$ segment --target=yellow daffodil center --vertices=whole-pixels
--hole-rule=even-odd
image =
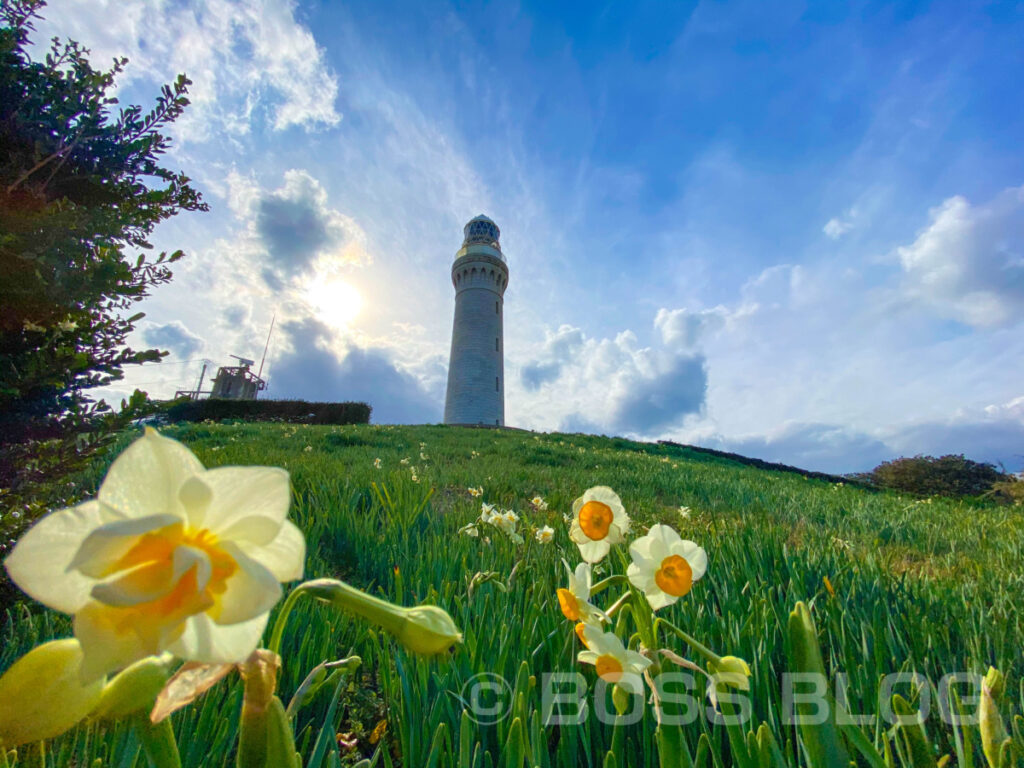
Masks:
[[[571,621],[579,621],[581,618],[581,608],[578,600],[574,594],[568,589],[560,588],[556,591],[560,607],[564,615]]]
[[[598,541],[607,537],[614,516],[610,507],[603,503],[595,501],[588,501],[581,508],[579,514],[579,524],[581,529],[591,540]]]
[[[135,610],[144,609],[147,615],[171,619],[184,619],[193,614],[208,610],[216,604],[218,596],[225,591],[227,581],[238,569],[237,561],[220,547],[217,538],[208,530],[191,530],[180,524],[170,526],[144,535],[120,558],[108,569],[110,574],[125,573],[117,581],[126,589],[138,595],[154,594],[156,599],[136,602]],[[190,567],[172,584],[175,574],[175,552],[182,547],[189,548],[203,554],[209,563],[208,571],[197,563]]]
[[[617,682],[621,679],[623,672],[623,668],[619,659],[612,655],[606,654],[598,657],[595,663],[598,676],[604,680],[613,683]]]
[[[678,555],[671,555],[663,560],[660,568],[655,574],[655,580],[658,587],[667,594],[676,597],[680,597],[688,593],[692,586],[692,568],[686,559]]]

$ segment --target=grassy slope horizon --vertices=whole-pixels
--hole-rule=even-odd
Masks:
[[[345,690],[333,729],[352,734],[359,744],[340,764],[371,753],[370,731],[384,719],[392,753],[406,765],[420,764],[441,722],[457,737],[461,722],[460,690],[473,675],[488,670],[514,681],[524,660],[532,674],[576,671],[574,639],[554,596],[565,577],[559,558],[579,562],[563,519],[575,498],[592,485],[609,485],[619,494],[634,521],[633,538],[654,522],[667,523],[708,550],[709,574],[664,616],[721,652],[746,658],[753,668],[752,702],[756,720],[767,721],[782,743],[780,674],[785,668],[785,617],[798,599],[810,602],[822,636],[827,667],[847,673],[853,712],[878,712],[878,681],[885,673],[916,670],[937,684],[944,673],[999,667],[1011,677],[1004,709],[1024,712],[1023,686],[1024,509],[873,492],[786,472],[767,471],[683,448],[602,437],[432,426],[306,426],[238,423],[182,425],[160,430],[189,444],[205,465],[260,464],[285,467],[295,488],[292,517],[308,536],[307,577],[337,576],[401,603],[436,602],[451,611],[467,640],[448,660],[428,662],[410,656],[388,640],[322,606],[302,604],[287,628],[280,690],[285,701],[315,664],[356,651],[366,661],[359,683]],[[234,683],[217,689],[176,719],[186,765],[229,765],[235,734],[216,714],[238,705],[239,687]],[[531,743],[540,765],[592,765],[609,745],[611,728],[588,723],[577,728],[538,729]],[[458,535],[459,528],[479,516],[480,501],[466,491],[470,486],[484,488],[482,500],[519,511],[526,529],[549,524],[556,532],[553,544],[515,546],[494,529],[486,541]],[[0,671],[37,641],[68,634],[67,619],[22,605],[3,629]],[[63,739],[61,747],[80,760],[136,748],[127,729],[93,726]],[[330,695],[322,692],[298,719],[299,749],[308,758],[326,717]],[[656,765],[648,717],[626,734],[631,766]],[[479,728],[472,735],[474,750],[498,760],[509,723]],[[468,591],[473,574],[493,571],[504,584],[518,563],[516,579],[503,591],[493,582]],[[949,732],[935,717],[928,729],[945,753],[952,750]],[[396,498],[396,510],[381,508],[372,484],[386,484]],[[110,456],[81,480],[88,494],[96,490]],[[721,744],[721,730],[701,720],[688,735],[692,747],[703,729]],[[541,708],[537,689],[527,699],[527,724]],[[528,500],[539,493],[550,505],[543,514],[532,509]],[[434,491],[422,515],[410,516],[430,488]],[[680,505],[692,508],[689,519],[678,514]],[[664,645],[685,652],[677,641]]]

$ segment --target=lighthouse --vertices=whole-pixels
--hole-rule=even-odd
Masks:
[[[451,276],[456,295],[444,417],[444,423],[504,426],[503,313],[503,297],[508,281],[508,269],[499,244],[500,230],[490,218],[479,214],[464,226],[464,240],[453,261]]]

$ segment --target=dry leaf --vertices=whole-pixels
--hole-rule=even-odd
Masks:
[[[169,680],[157,697],[150,719],[153,723],[159,723],[176,711],[191,703],[231,672],[236,665],[232,664],[220,664],[214,665],[195,662],[189,662],[182,666]]]

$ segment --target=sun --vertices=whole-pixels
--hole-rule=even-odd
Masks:
[[[339,328],[347,326],[358,314],[363,304],[363,299],[360,293],[355,287],[341,279],[332,277],[325,279],[318,279],[308,286],[305,297],[318,319],[333,327]]]

